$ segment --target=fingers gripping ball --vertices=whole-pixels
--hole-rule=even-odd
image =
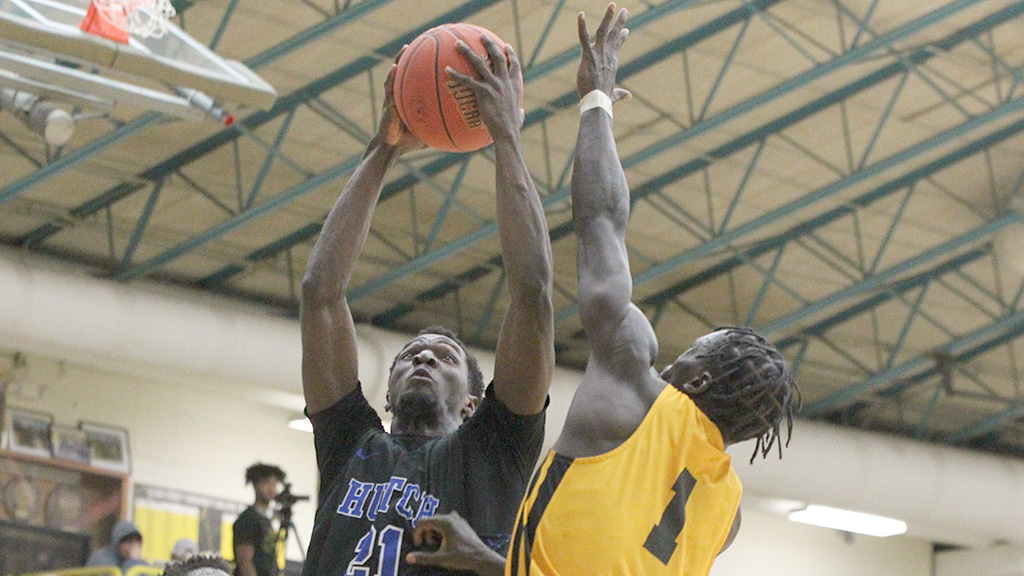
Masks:
[[[399,59],[394,82],[395,103],[401,120],[416,137],[427,145],[440,150],[456,152],[467,152],[477,150],[490,144],[492,139],[478,112],[476,97],[470,89],[451,79],[445,71],[447,66],[465,75],[477,76],[471,65],[456,49],[456,41],[463,40],[472,51],[489,61],[481,36],[485,33],[500,46],[505,46],[498,36],[482,27],[465,23],[442,25],[425,31],[410,44]],[[521,73],[518,81],[522,84]]]

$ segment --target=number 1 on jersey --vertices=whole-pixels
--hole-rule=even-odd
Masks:
[[[664,564],[668,564],[677,546],[676,540],[684,528],[686,516],[685,509],[688,499],[696,483],[695,478],[685,468],[680,474],[673,486],[674,495],[667,505],[659,522],[650,532],[644,544],[644,548],[650,552]]]

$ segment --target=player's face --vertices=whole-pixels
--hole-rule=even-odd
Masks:
[[[402,350],[396,360],[389,382],[389,402],[396,415],[402,415],[403,403],[413,403],[418,406],[417,410],[425,409],[432,405],[439,411],[458,414],[469,399],[467,360],[464,351],[454,340],[439,334],[424,334],[415,338]]]

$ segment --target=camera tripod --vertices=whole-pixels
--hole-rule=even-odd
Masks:
[[[309,500],[310,496],[297,496],[292,494],[290,490],[291,485],[286,483],[282,492],[275,497],[275,501],[282,507],[275,513],[279,519],[278,538],[278,542],[283,544],[286,551],[289,534],[291,534],[298,545],[303,562],[305,561],[305,548],[294,524],[292,520],[292,507],[297,501]]]

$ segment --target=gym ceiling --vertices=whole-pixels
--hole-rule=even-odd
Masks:
[[[1014,457],[1024,456],[1024,228],[1021,199],[1024,144],[1024,2],[985,0],[638,0],[619,3],[630,10],[630,35],[621,55],[619,80],[635,97],[615,107],[615,133],[633,200],[628,239],[636,302],[648,314],[660,339],[659,369],[685,350],[695,337],[719,325],[751,325],[778,344],[794,367],[807,418]],[[178,0],[176,24],[220,55],[243,62],[277,90],[277,100],[269,110],[236,110],[234,125],[180,120],[132,106],[78,118],[74,138],[64,147],[48,146],[9,113],[0,114],[0,242],[11,248],[58,258],[115,283],[161,282],[256,303],[284,316],[296,317],[303,268],[326,215],[361,156],[380,114],[383,82],[396,52],[425,28],[462,20],[489,28],[514,47],[523,66],[526,119],[522,137],[526,158],[547,213],[555,261],[554,297],[558,363],[582,368],[588,352],[576,308],[575,247],[568,192],[578,117],[574,78],[578,55],[575,16],[585,9],[593,29],[605,8],[604,0]],[[464,155],[425,150],[406,155],[391,170],[349,295],[356,320],[403,333],[437,322],[454,328],[473,346],[493,348],[506,302],[494,211],[494,157],[489,149]]]

